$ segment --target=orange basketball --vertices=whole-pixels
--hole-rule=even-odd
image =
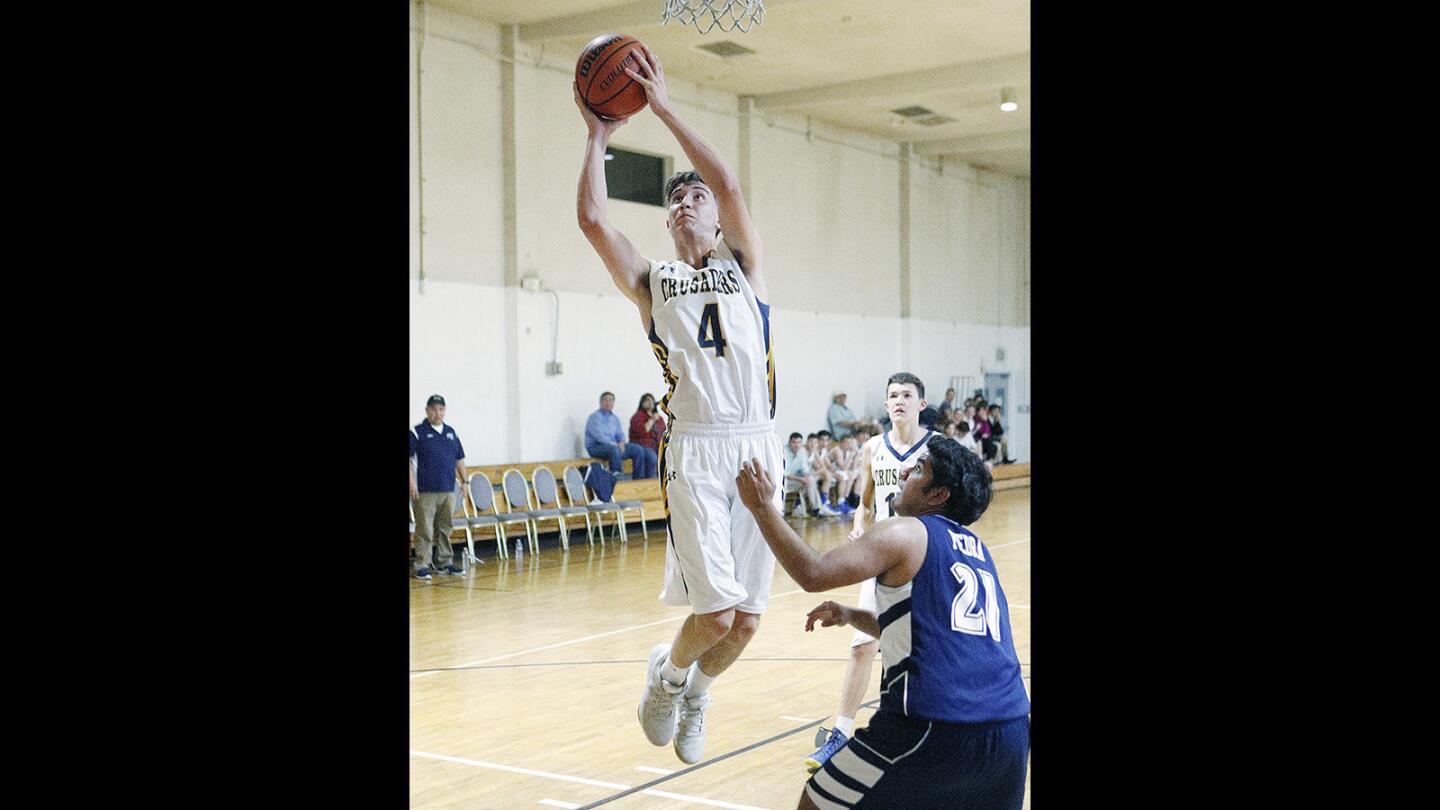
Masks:
[[[583,50],[576,67],[576,80],[580,95],[588,107],[600,117],[613,120],[627,118],[644,108],[647,102],[645,89],[625,71],[626,66],[639,73],[638,60],[645,58],[639,50],[643,44],[629,35],[605,34],[593,39]]]

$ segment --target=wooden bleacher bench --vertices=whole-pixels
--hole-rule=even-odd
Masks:
[[[663,521],[667,515],[661,493],[658,477],[649,479],[621,481],[617,482],[613,496],[615,500],[643,500],[647,520],[651,525],[650,530],[654,531],[656,520]],[[638,513],[627,513],[626,517],[627,523],[638,522],[639,518]]]
[[[513,468],[518,470],[530,482],[533,471],[538,467],[544,466],[549,468],[559,481],[562,477],[565,466],[572,465],[580,469],[582,474],[590,462],[602,460],[585,457],[551,461],[545,461],[466,466],[467,478],[471,473],[482,472],[486,474],[494,485],[499,486],[505,471]]]
[[[484,465],[466,465],[467,476],[476,472],[485,472],[494,484],[499,485],[504,472],[512,468],[518,469],[528,482],[534,470],[540,466],[547,466],[558,480],[562,477],[564,466],[573,465],[583,473],[591,462],[605,464],[607,460],[596,458],[584,457],[554,461],[528,462],[519,463]],[[624,472],[633,473],[632,459],[625,459],[622,466]]]
[[[992,489],[1001,490],[1030,486],[1030,463],[1025,463],[997,465],[992,471]]]

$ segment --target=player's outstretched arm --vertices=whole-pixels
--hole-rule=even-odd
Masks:
[[[626,67],[626,72],[645,87],[649,107],[671,131],[697,171],[715,195],[721,228],[726,242],[738,260],[752,288],[762,301],[768,301],[769,296],[763,280],[763,246],[749,214],[740,189],[738,176],[726,166],[718,151],[696,130],[681,119],[669,102],[663,68],[657,56],[647,48],[642,48],[643,58],[638,59],[639,72]]]
[[[627,237],[609,224],[607,217],[607,188],[604,171],[604,156],[612,134],[626,119],[612,121],[601,119],[586,107],[575,87],[575,100],[589,131],[577,197],[577,212],[580,228],[609,271],[618,289],[640,308],[643,321],[648,322],[651,300],[648,275],[651,262],[640,254]]]
[[[919,548],[923,560],[924,525],[914,518],[900,518],[883,521],[874,526],[853,542],[844,544],[823,555],[807,544],[789,527],[773,504],[775,485],[758,458],[744,463],[736,482],[740,498],[754,516],[762,534],[786,572],[806,591],[817,592],[858,583],[872,577],[878,577],[893,568],[908,568],[909,554],[917,536],[922,544]]]

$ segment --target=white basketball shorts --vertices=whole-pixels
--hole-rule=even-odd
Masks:
[[[783,504],[783,455],[772,421],[755,425],[709,425],[677,422],[671,425],[659,456],[660,484],[668,510],[665,581],[659,598],[668,605],[689,605],[697,615],[735,608],[748,613],[762,614],[767,607],[776,561],[755,520],[739,498],[735,482],[743,461],[759,458],[776,486],[773,502],[778,510]]]

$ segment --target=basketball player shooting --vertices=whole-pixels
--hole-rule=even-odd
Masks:
[[[574,97],[589,130],[577,200],[579,225],[622,293],[636,305],[669,389],[659,405],[671,421],[659,449],[661,495],[668,509],[665,581],[659,598],[668,605],[687,606],[692,610],[671,643],[651,649],[637,715],[648,741],[659,747],[671,742],[679,759],[691,764],[701,759],[706,735],[704,717],[711,683],[735,662],[755,632],[768,603],[775,560],[753,516],[738,497],[735,480],[743,462],[756,457],[777,481],[783,468],[780,442],[774,431],[775,393],[762,243],[743,200],[736,175],[725,165],[717,151],[678,115],[669,99],[662,64],[654,54],[641,46],[628,75],[645,89],[649,108],[672,133],[696,171],[679,172],[666,182],[667,227],[677,258],[665,262],[648,259],[607,220],[604,157],[611,136],[626,120],[600,118],[586,105],[577,83]]]

